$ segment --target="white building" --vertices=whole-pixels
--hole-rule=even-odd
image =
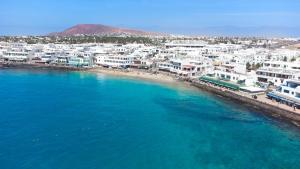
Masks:
[[[3,58],[5,61],[18,62],[24,62],[28,60],[29,58],[29,53],[24,51],[7,51],[3,52]]]
[[[276,85],[274,86],[279,86],[283,83],[285,79],[298,79],[299,81],[300,75],[300,63],[293,63],[289,62],[275,61],[276,62],[269,61],[271,62],[267,62],[263,63],[263,67],[257,70],[256,75],[257,73],[257,81],[263,83],[270,83]]]
[[[109,67],[116,68],[127,68],[134,64],[134,61],[135,57],[131,55],[97,55],[95,58],[95,64],[99,66]]]
[[[284,83],[279,87],[278,91],[279,91],[283,94],[287,96],[289,96],[299,100],[300,103],[300,81],[298,80],[284,80]]]
[[[271,92],[267,93],[268,98],[275,100],[279,102],[284,103],[291,106],[296,107],[300,109],[300,80],[284,80],[283,84],[275,90]]]
[[[246,69],[246,65],[240,64],[225,64],[221,66],[216,68],[216,69],[214,72],[214,76],[218,79],[232,82],[238,84],[248,86],[255,86],[256,80],[256,76],[254,72],[250,72],[248,73]]]
[[[213,67],[211,62],[204,61],[200,61],[189,59],[172,59],[169,61],[163,62],[159,62],[158,65],[159,70],[167,71],[178,75],[184,77],[195,78],[207,73],[213,70]]]

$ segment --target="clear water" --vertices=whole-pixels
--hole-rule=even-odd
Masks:
[[[178,87],[173,87],[142,81],[85,73],[46,71],[0,70],[0,169],[7,169],[167,169],[296,169],[300,169],[300,134],[298,130],[280,122],[265,117],[256,112],[252,112],[232,102],[199,91]]]

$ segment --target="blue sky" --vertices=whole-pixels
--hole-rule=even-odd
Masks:
[[[50,32],[61,31],[71,26],[82,23],[95,23],[153,31],[182,34],[203,35],[227,35],[231,36],[235,35],[254,36],[300,36],[300,0],[55,0],[3,0],[0,4],[1,5],[0,16],[0,35],[43,35]]]

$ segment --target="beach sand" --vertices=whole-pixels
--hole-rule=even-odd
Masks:
[[[152,82],[174,88],[187,90],[195,92],[203,92],[198,88],[194,86],[189,82],[178,79],[174,74],[172,74],[165,72],[157,72],[156,74],[149,72],[145,71],[147,70],[135,69],[122,70],[118,69],[111,69],[99,67],[87,70],[87,72],[93,73],[97,73],[105,75],[114,76],[124,78],[136,79],[145,81]]]
[[[102,68],[98,67],[100,68],[95,68],[87,70],[87,72],[96,73],[98,73],[106,75],[121,77],[136,79],[163,84],[168,86],[177,87],[183,87],[187,89],[194,90],[198,89],[197,88],[193,86],[191,86],[189,82],[182,81],[177,78],[173,75],[168,73],[160,72],[153,74],[155,73],[147,72],[146,70],[142,70],[130,69],[126,70],[114,69]]]

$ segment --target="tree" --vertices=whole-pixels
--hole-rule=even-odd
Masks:
[[[263,45],[263,48],[267,48],[267,44],[265,42]]]
[[[296,61],[296,58],[294,57],[291,59],[291,63],[292,62]]]
[[[251,67],[252,67],[253,71],[254,70],[256,66],[254,62]]]
[[[251,65],[248,61],[246,64],[246,69],[249,70],[251,69]]]
[[[259,69],[261,66],[261,64],[257,63],[255,67],[255,69]]]

